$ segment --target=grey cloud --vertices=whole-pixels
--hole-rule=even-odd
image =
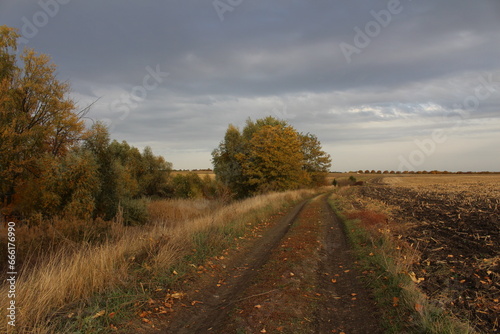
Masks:
[[[328,1],[244,1],[220,21],[211,1],[179,0],[166,2],[157,0],[143,1],[72,1],[61,7],[58,13],[29,42],[29,46],[51,55],[58,66],[59,78],[72,82],[75,97],[82,106],[100,98],[88,116],[113,121],[113,137],[141,146],[151,145],[180,168],[201,168],[210,166],[209,154],[222,138],[228,123],[243,126],[247,117],[257,118],[272,115],[286,119],[301,131],[315,133],[327,147],[338,147],[339,157],[335,169],[372,169],[371,164],[398,164],[394,162],[365,161],[366,166],[354,166],[347,152],[355,147],[358,155],[367,155],[376,147],[382,156],[390,157],[406,143],[410,148],[414,138],[424,138],[434,129],[450,129],[455,118],[463,118],[460,130],[469,135],[481,133],[488,137],[482,142],[486,148],[492,140],[499,139],[492,126],[500,117],[500,19],[500,2],[492,0],[474,2],[462,0],[424,1],[401,0],[401,13],[391,16],[391,21],[348,63],[339,45],[344,42],[354,45],[355,26],[363,30],[368,22],[375,20],[372,11],[379,12],[387,8],[389,2],[384,0]],[[142,84],[148,65],[171,74],[125,115],[110,107],[112,103]],[[7,0],[0,4],[0,21],[22,29],[22,17],[31,18],[41,7],[35,2]],[[477,92],[480,78],[494,75],[491,95],[479,101],[478,106],[466,112],[459,107]],[[448,153],[446,160],[429,159],[436,167],[462,163],[458,153]],[[482,155],[477,157],[477,169],[498,169],[497,162]],[[450,135],[448,152],[460,151],[463,142]],[[472,157],[474,150],[463,150]],[[489,120],[489,126],[480,120]]]

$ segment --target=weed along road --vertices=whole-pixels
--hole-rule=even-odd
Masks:
[[[351,254],[342,225],[327,202],[327,193],[298,204],[289,211],[276,216],[254,228],[252,235],[245,236],[237,249],[230,250],[201,266],[196,274],[186,280],[179,287],[183,297],[173,306],[173,310],[161,322],[161,330],[154,332],[171,333],[377,333],[383,332],[377,321],[378,315],[377,306],[361,281],[361,275]]]

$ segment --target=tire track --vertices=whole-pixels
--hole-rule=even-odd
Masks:
[[[267,329],[271,332],[296,333],[382,333],[378,319],[377,305],[361,280],[361,276],[348,242],[343,224],[333,211],[327,201],[328,194],[323,194],[298,204],[247,248],[247,253],[239,253],[229,260],[225,270],[199,288],[198,292],[190,295],[188,299],[199,301],[194,305],[185,305],[173,313],[169,325],[162,333],[252,333]]]
[[[193,298],[202,302],[195,307],[188,308],[183,312],[177,316],[163,333],[204,333],[208,332],[219,333],[217,329],[223,324],[224,320],[231,308],[231,304],[236,301],[257,274],[259,269],[267,262],[272,251],[286,234],[307,202],[307,199],[297,205],[284,217],[275,225],[267,231],[263,237],[257,240],[250,251],[246,256],[237,258],[227,267],[233,269],[229,271],[231,275],[225,282],[226,289],[214,289],[215,284],[211,284],[205,289],[200,289],[201,293]]]

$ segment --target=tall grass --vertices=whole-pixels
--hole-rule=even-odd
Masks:
[[[173,226],[185,221],[206,215],[214,211],[223,206],[222,202],[204,199],[170,199],[166,200],[159,200],[151,202],[148,208],[151,223],[156,224],[156,223],[163,224],[167,223]]]
[[[77,249],[83,244],[99,244],[106,240],[111,234],[113,222],[108,222],[98,218],[90,221],[86,221],[81,219],[68,219],[57,217],[50,219],[44,219],[40,216],[33,216],[28,223],[20,224],[16,224],[15,228],[16,248],[16,267],[18,271],[25,267],[30,267],[44,259],[46,255],[61,250],[67,252]],[[3,260],[7,258],[7,234],[6,223],[0,226],[0,269],[1,273],[0,278],[6,271],[7,262]]]
[[[16,333],[51,333],[57,331],[55,320],[67,317],[75,310],[91,303],[93,298],[100,294],[111,293],[116,290],[137,286],[146,277],[157,277],[169,274],[172,266],[181,263],[193,248],[196,241],[195,236],[199,236],[209,249],[218,245],[221,240],[233,238],[233,233],[240,233],[246,225],[279,210],[285,205],[312,195],[320,190],[298,190],[281,193],[272,193],[251,198],[225,206],[215,205],[201,201],[190,202],[184,201],[173,202],[163,201],[150,205],[150,217],[154,220],[150,225],[139,227],[124,227],[119,224],[112,225],[112,237],[99,245],[82,244],[71,250],[61,247],[51,255],[49,259],[23,272],[16,281],[16,304],[17,308]],[[8,300],[2,297],[0,315],[5,320]],[[13,331],[3,320],[0,324],[0,332]],[[7,296],[8,287],[4,284],[0,289],[0,296]]]

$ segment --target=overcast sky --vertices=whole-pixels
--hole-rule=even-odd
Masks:
[[[222,139],[229,123],[243,127],[247,118],[257,119],[270,115],[286,120],[300,132],[316,134],[333,160],[332,170],[343,171],[363,169],[388,170],[500,170],[500,0],[395,0],[385,1],[363,0],[279,0],[177,0],[173,1],[89,0],[1,0],[0,5],[0,23],[19,28],[23,37],[19,43],[50,55],[58,68],[58,79],[71,82],[74,99],[82,108],[97,100],[87,117],[109,123],[112,139],[123,140],[141,149],[148,146],[179,169],[211,168],[211,152]]]

